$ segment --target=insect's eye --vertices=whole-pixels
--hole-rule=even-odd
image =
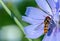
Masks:
[[[48,15],[46,18],[50,18]]]
[[[48,16],[44,19],[48,21],[52,19]]]

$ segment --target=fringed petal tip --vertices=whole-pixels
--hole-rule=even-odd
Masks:
[[[27,7],[26,10],[25,14],[27,17],[30,13],[32,9],[32,8],[36,8],[34,7]]]
[[[25,13],[26,15],[27,16],[34,19],[45,19],[46,16],[48,16],[50,15],[41,10],[37,8],[33,7],[27,7],[27,9]]]

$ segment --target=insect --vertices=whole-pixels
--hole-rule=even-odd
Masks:
[[[44,33],[45,35],[48,31],[48,27],[50,23],[51,18],[48,16],[47,16],[44,21]]]
[[[46,32],[48,36],[51,35],[52,32],[54,27],[55,27],[56,24],[54,22],[49,16],[47,16],[44,21],[43,23],[40,23],[42,24],[36,27],[38,27],[42,25],[44,23],[44,34],[46,34]],[[40,28],[35,28],[35,30],[38,30]]]

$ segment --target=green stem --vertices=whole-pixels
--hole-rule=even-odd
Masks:
[[[3,2],[4,1],[0,0],[0,2],[3,7],[10,16],[13,14],[11,12]],[[22,25],[19,21],[14,15],[13,18],[16,23],[20,28],[24,33],[24,29]],[[28,38],[29,41],[33,41],[32,40]]]
[[[13,14],[11,12],[3,2],[4,1],[0,0],[0,4],[1,3],[3,7],[10,16]],[[14,20],[21,29],[24,33],[23,27],[16,17],[13,15],[13,18]]]

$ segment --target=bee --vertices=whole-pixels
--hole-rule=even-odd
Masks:
[[[45,35],[48,31],[48,27],[50,23],[51,18],[48,16],[47,16],[44,21],[44,33]]]

